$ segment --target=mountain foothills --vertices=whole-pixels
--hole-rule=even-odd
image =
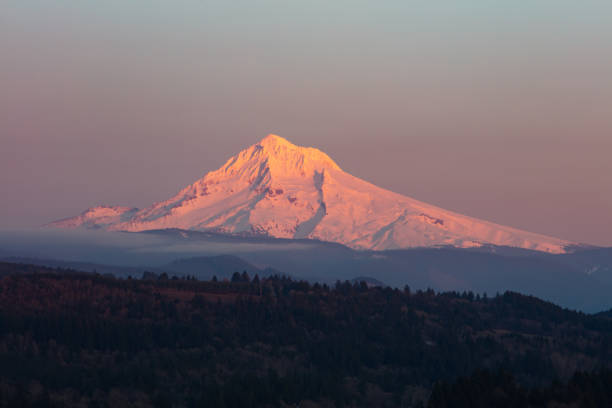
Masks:
[[[186,230],[209,231],[242,235],[258,235],[295,239],[305,238],[340,243],[355,249],[385,250],[416,247],[449,246],[464,248],[492,245],[515,247],[553,253],[565,253],[574,243],[512,228],[454,213],[378,187],[351,175],[341,169],[328,155],[317,149],[297,146],[276,135],[269,135],[258,143],[233,156],[219,169],[208,173],[201,179],[181,190],[176,196],[143,209],[113,206],[105,206],[90,208],[78,216],[54,222],[48,226],[64,228],[89,228],[131,232],[175,228]]]

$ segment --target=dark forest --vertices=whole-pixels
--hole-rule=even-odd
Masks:
[[[4,263],[0,265],[0,407],[297,407],[582,407],[612,406],[612,319],[606,314],[592,315],[566,310],[536,298],[509,292],[502,294],[447,293],[370,286],[365,282],[338,282],[331,287],[275,276],[264,278],[236,272],[230,281],[202,281],[151,274],[125,279],[36,266]]]

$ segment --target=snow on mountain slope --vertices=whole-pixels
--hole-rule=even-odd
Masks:
[[[572,243],[558,239],[503,226],[454,213],[378,187],[344,172],[328,155],[316,149],[297,146],[276,135],[269,135],[258,143],[242,151],[228,160],[220,169],[209,173],[168,200],[157,203],[148,208],[139,210],[122,207],[95,207],[78,216],[48,224],[55,227],[81,227],[128,231],[174,228],[244,234],[262,234],[282,238],[310,238],[341,243],[353,248],[381,250],[414,247],[449,245],[457,247],[471,247],[486,244],[517,247],[561,254]]]
[[[138,208],[123,207],[117,206],[98,206],[86,210],[78,216],[64,219],[56,221],[47,225],[51,226],[65,228],[71,228],[84,227],[96,229],[99,228],[107,228],[131,218],[138,210]]]

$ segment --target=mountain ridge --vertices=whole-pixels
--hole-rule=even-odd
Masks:
[[[235,234],[250,234],[295,239],[307,238],[340,243],[355,249],[379,250],[434,246],[475,247],[489,244],[522,248],[554,253],[563,253],[574,243],[481,220],[456,213],[386,190],[346,173],[325,153],[315,148],[298,146],[277,135],[269,135],[260,141],[228,159],[225,164],[180,191],[173,197],[141,210],[135,208],[114,206],[94,207],[77,216],[53,222],[48,226],[64,228],[98,228],[121,231],[139,231],[174,228]]]

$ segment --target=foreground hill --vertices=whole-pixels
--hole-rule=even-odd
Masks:
[[[174,228],[180,229],[269,236],[280,238],[308,238],[340,243],[352,248],[377,250],[433,246],[476,247],[488,244],[523,248],[554,253],[564,253],[573,243],[504,226],[454,213],[378,187],[344,172],[329,156],[317,149],[297,146],[276,135],[270,135],[258,143],[233,156],[219,169],[208,173],[201,179],[181,190],[176,196],[143,209],[112,206],[93,207],[75,217],[53,222],[49,226],[64,228],[100,228],[125,231],[141,231]]]
[[[468,377],[483,370],[494,373],[501,369],[516,380],[518,392],[535,389],[547,390],[553,380],[569,381],[576,371],[591,371],[612,366],[612,320],[604,316],[592,316],[564,310],[552,304],[510,292],[491,298],[455,293],[416,292],[340,282],[333,287],[278,278],[252,279],[236,274],[231,282],[200,282],[189,280],[118,280],[89,274],[4,263],[0,270],[0,406],[135,406],[188,407],[299,406],[314,407],[349,406],[449,406],[445,400],[482,386],[479,381],[487,381],[510,394],[512,390],[503,376]],[[582,394],[576,392],[563,398],[541,392],[541,401],[572,402]],[[612,387],[607,375],[594,376],[593,383]],[[585,387],[591,379],[577,384]]]

